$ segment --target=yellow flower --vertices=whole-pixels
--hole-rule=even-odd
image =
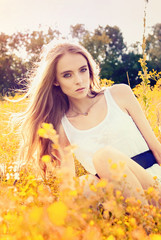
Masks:
[[[14,214],[10,212],[8,212],[4,217],[5,220],[9,222],[16,222],[17,216]]]
[[[119,226],[116,230],[116,233],[118,237],[123,237],[125,234],[124,230],[120,227]]]
[[[45,190],[44,189],[44,188],[43,184],[42,184],[38,186],[38,190],[41,191]]]
[[[40,234],[34,234],[36,235],[32,236],[32,240],[44,240],[43,236]]]
[[[100,81],[101,87],[112,86],[114,83],[112,80],[108,79],[101,79]]]
[[[157,176],[154,176],[153,179],[156,180],[157,178]]]
[[[80,216],[82,216],[82,218],[86,219],[87,218],[87,214],[84,213]]]
[[[43,213],[43,209],[39,207],[36,207],[36,206],[32,208],[31,209],[29,213],[29,221],[33,224],[37,224],[41,218]]]
[[[64,223],[67,216],[67,207],[63,202],[59,201],[57,202],[55,202],[49,206],[47,210],[48,212],[49,219],[50,219],[52,223],[58,226],[62,226]]]
[[[45,155],[42,157],[42,161],[45,163],[47,163],[51,161],[51,157],[49,155]]]
[[[90,190],[94,192],[97,192],[97,190],[95,186],[91,184],[90,186]]]
[[[70,196],[76,197],[78,195],[77,190],[71,190],[69,193]]]
[[[48,130],[54,129],[53,128],[52,124],[46,123],[42,123],[42,128]]]
[[[161,235],[159,234],[150,234],[150,240],[161,240]]]
[[[77,233],[72,227],[68,226],[65,230],[61,239],[64,240],[75,240],[76,238]]]
[[[154,188],[153,187],[149,187],[147,190],[147,193],[150,194],[154,191]]]
[[[120,196],[120,200],[124,200],[124,197],[122,196]]]
[[[118,224],[122,224],[122,221],[120,220],[116,223]]]
[[[111,169],[116,170],[118,166],[116,165],[118,164],[114,163],[112,164],[111,165]]]
[[[131,225],[131,226],[135,227],[136,226],[136,222],[135,218],[131,217],[133,218],[129,218],[129,222]]]
[[[116,190],[116,196],[118,199],[121,195],[121,191],[120,190]]]
[[[107,186],[107,181],[103,179],[101,179],[97,184],[96,186],[99,188],[103,188]]]
[[[128,228],[129,226],[129,222],[125,221],[124,223]]]
[[[115,237],[112,235],[111,235],[106,239],[109,240],[115,240]]]
[[[108,159],[108,163],[111,164],[112,163],[112,159]]]
[[[46,135],[46,130],[41,128],[38,130],[38,135],[41,137],[45,137]]]
[[[90,226],[93,226],[94,225],[94,221],[92,219],[89,223]]]
[[[7,232],[7,227],[5,223],[4,224],[3,222],[2,227],[3,234],[6,234]]]

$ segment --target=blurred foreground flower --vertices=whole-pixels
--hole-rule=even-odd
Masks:
[[[47,208],[49,218],[54,225],[60,226],[64,225],[66,217],[67,217],[67,207],[63,202],[59,201],[57,202],[55,202],[48,207],[48,210]]]

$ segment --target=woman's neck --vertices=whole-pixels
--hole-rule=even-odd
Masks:
[[[68,117],[75,117],[80,115],[84,116],[88,116],[89,113],[91,109],[95,104],[97,101],[98,100],[97,95],[93,97],[87,96],[85,98],[81,99],[73,100],[69,99],[69,107],[68,114],[67,112]]]
[[[88,109],[93,102],[94,99],[89,97],[89,96],[84,97],[86,98],[80,99],[69,99],[69,111],[67,112],[76,112],[83,113],[88,111]]]

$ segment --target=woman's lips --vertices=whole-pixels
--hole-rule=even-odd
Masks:
[[[85,90],[84,89],[86,88],[82,87],[84,88],[80,88],[75,91],[78,92]]]

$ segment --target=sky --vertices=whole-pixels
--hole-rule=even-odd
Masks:
[[[39,24],[43,28],[47,28],[50,26],[57,29],[66,36],[69,33],[70,25],[74,25],[78,23],[84,24],[87,30],[92,31],[100,25],[104,27],[107,25],[119,27],[123,35],[125,42],[129,45],[137,41],[142,42],[143,30],[143,18],[144,14],[145,0],[0,0],[0,32],[11,34],[18,31],[33,30],[38,30]],[[148,34],[153,26],[157,23],[161,23],[161,0],[149,0],[147,7],[147,15],[146,26],[147,24],[146,34]]]

